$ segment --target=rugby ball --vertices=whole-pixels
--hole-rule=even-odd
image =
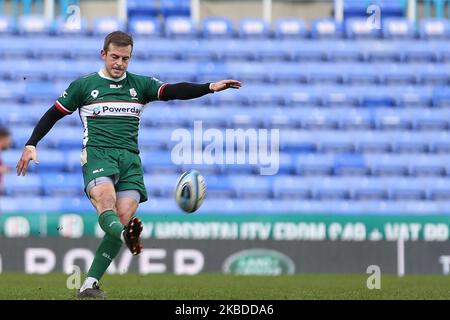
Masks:
[[[204,177],[196,170],[189,170],[181,175],[176,185],[175,192],[175,198],[178,205],[184,212],[188,213],[192,213],[196,211],[201,205],[203,201],[206,194],[206,186]]]

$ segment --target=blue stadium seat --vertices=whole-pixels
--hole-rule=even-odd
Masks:
[[[337,154],[334,160],[333,171],[334,175],[339,176],[360,176],[368,174],[368,169],[365,162],[364,156],[356,153],[351,154]]]
[[[343,8],[344,12],[344,16],[346,17],[361,16],[365,16],[366,12],[367,6],[365,2],[360,0],[346,0],[343,2],[344,6]]]
[[[229,38],[233,37],[234,33],[232,21],[228,18],[224,17],[209,17],[202,20],[202,26],[201,30],[203,37],[208,38]]]
[[[52,58],[52,62],[68,62],[62,59],[70,58],[70,49],[63,45],[61,45],[61,38],[57,37],[59,38],[41,39],[43,42],[33,47],[33,57],[37,59],[41,59],[40,64],[46,60],[44,59]],[[53,70],[51,69],[48,71],[50,72]]]
[[[413,41],[415,42],[404,43],[401,49],[400,48],[402,55],[402,59],[408,62],[418,62],[422,63],[427,62],[435,62],[439,60],[439,50],[436,49],[436,44],[431,42],[423,41]]]
[[[239,34],[241,38],[266,38],[269,34],[269,26],[267,22],[262,19],[258,18],[246,18],[239,21]]]
[[[229,180],[228,176],[220,175],[205,175],[205,181],[207,189],[207,199],[212,198],[216,199],[221,198],[230,198],[235,197],[235,191]]]
[[[326,178],[313,181],[312,190],[312,195],[313,199],[320,200],[344,200],[350,198],[350,193],[351,187],[349,179],[352,178],[343,178],[339,179],[333,178]]]
[[[450,80],[448,72],[449,70],[447,64],[435,63],[430,63],[426,64],[418,64],[415,71],[417,74],[418,82],[425,85],[446,85]]]
[[[101,45],[99,46],[98,40],[95,40],[95,37],[91,38],[92,37],[84,37],[83,41],[79,41],[77,46],[77,50],[73,50],[69,52],[69,57],[73,62],[77,62],[77,60],[83,59],[82,61],[83,65],[85,62],[88,66],[90,63],[97,63],[98,65],[99,52]]]
[[[384,183],[389,186],[389,198],[392,200],[424,200],[426,197],[426,189],[425,184],[423,179],[415,178],[417,179],[401,178],[385,178],[388,180]]]
[[[311,37],[315,39],[324,39],[341,38],[343,35],[343,31],[342,24],[337,22],[333,19],[329,18],[321,18],[312,20],[311,25]]]
[[[127,15],[130,21],[136,17],[140,19],[141,18],[147,18],[156,17],[159,13],[159,1],[155,0],[149,0],[145,1],[137,0],[127,0]]]
[[[375,0],[371,2],[380,7],[382,14],[386,17],[404,17],[406,14],[406,5],[405,1],[401,0]]]
[[[15,168],[22,154],[22,148],[15,148],[13,149],[2,151],[2,155],[3,164],[9,168]]]
[[[284,199],[287,201],[291,201],[301,199],[311,199],[311,188],[313,180],[303,177],[299,177],[284,175],[278,175],[274,178],[272,187],[273,189],[273,194],[276,199]]]
[[[203,40],[198,41],[194,41],[181,38],[177,40],[181,48],[181,52],[178,52],[179,58],[183,60],[194,61],[199,64],[208,61],[212,62],[218,60],[218,54],[219,54],[212,43],[214,42],[218,42],[218,40],[212,39],[208,42]]]
[[[242,199],[249,198],[253,199],[258,198],[267,198],[271,197],[271,184],[269,178],[261,176],[245,175],[229,175],[228,178],[230,184],[235,192],[237,197]]]
[[[278,106],[269,106],[268,109],[271,112],[262,112],[265,114],[263,127],[267,128],[271,128],[286,129],[295,128],[299,126],[299,122],[296,118],[297,114],[296,109],[292,110],[288,110],[281,108]]]
[[[314,142],[313,133],[312,131],[303,131],[297,130],[287,129],[280,132],[280,149],[285,152],[299,152],[308,153],[315,152],[317,149],[316,143]]]
[[[337,123],[337,128],[345,130],[370,130],[373,126],[373,121],[372,110],[346,107],[340,108],[333,108],[329,115],[334,118]]]
[[[382,27],[383,37],[387,39],[409,38],[413,38],[415,35],[414,24],[410,21],[406,19],[392,18],[387,18],[382,21]]]
[[[350,18],[345,21],[346,36],[349,38],[378,38],[380,34],[380,30],[374,27],[368,22],[367,18]]]
[[[141,203],[139,207],[140,211],[151,214],[153,213],[169,215],[170,214],[175,214],[179,215],[182,211],[177,205],[174,198],[154,198],[150,197],[148,202]],[[203,204],[201,208],[202,210]]]
[[[190,0],[160,0],[160,12],[164,17],[181,16],[190,16],[190,7],[191,3]]]
[[[10,128],[13,148],[22,149],[22,148],[28,140],[32,133],[33,129],[33,125],[26,125],[28,126],[22,125],[24,126],[15,126]]]
[[[343,63],[336,66],[337,72],[341,72],[341,81],[348,84],[355,85],[366,85],[375,84],[380,82],[380,78],[383,71],[377,68],[375,64],[359,63]]]
[[[381,73],[380,78],[381,76],[380,82],[387,85],[399,85],[403,84],[404,85],[413,84],[417,82],[417,72],[415,69],[416,64],[411,63],[409,64],[402,64],[384,63],[376,66],[377,67],[377,71]]]
[[[76,19],[69,19],[60,16],[56,18],[54,25],[54,33],[58,36],[85,36],[89,35],[88,21],[86,17],[82,16]]]
[[[80,172],[81,174],[81,149],[71,149],[66,152],[65,161],[65,171],[72,172]]]
[[[420,20],[419,30],[421,38],[426,39],[444,38],[448,38],[450,34],[450,23],[447,19],[432,18],[429,18]]]
[[[410,176],[442,176],[446,174],[447,168],[450,162],[450,157],[447,155],[428,155],[418,154],[420,155],[408,157],[410,158],[409,166]]]
[[[293,17],[282,17],[284,18],[279,18],[274,21],[274,33],[275,37],[280,39],[287,38],[301,38],[306,36],[307,30],[305,22],[301,19]]]
[[[14,68],[10,70],[9,77],[16,81],[27,81],[25,82],[27,85],[30,81],[34,85],[39,81],[46,81],[49,70],[51,63],[45,61],[37,63],[31,60],[27,59],[15,59],[10,62],[14,64]]]
[[[34,195],[40,195],[42,192],[42,186],[41,177],[33,173],[29,173],[25,176],[19,176],[15,173],[7,173],[4,177],[4,191],[5,195],[10,196],[14,196],[18,197]]]
[[[410,155],[392,154],[378,154],[367,154],[364,156],[367,165],[370,170],[371,175],[376,176],[400,176],[407,175],[409,171]]]
[[[351,194],[351,198],[355,200],[362,201],[377,201],[384,200],[388,198],[388,186],[384,184],[386,182],[382,179],[372,177],[370,178],[366,178],[358,179],[358,182],[353,186]],[[370,210],[365,209],[365,212],[370,212]]]
[[[273,40],[248,40],[248,44],[256,46],[259,48],[252,58],[259,61],[263,61],[266,63],[280,61],[284,62],[292,59],[291,49],[287,46],[288,42],[287,40],[279,40],[281,41]]]
[[[28,106],[30,105],[8,103],[4,106],[8,108],[8,112],[5,114],[4,119],[8,124],[10,126],[34,126],[46,111],[48,107],[46,105],[44,108],[36,106]]]
[[[234,75],[238,79],[244,82],[262,82],[267,76],[267,66],[262,63],[260,63],[231,62],[227,64],[227,72]]]
[[[254,48],[259,42],[254,41],[246,41],[244,42],[240,40],[230,39],[231,40],[215,41],[212,43],[216,45],[214,48],[215,52],[219,60],[234,61],[238,61],[257,60],[258,54]]]
[[[22,98],[25,103],[47,102],[51,100],[55,100],[62,94],[57,89],[54,83],[45,81],[26,81],[24,91]]]
[[[24,41],[22,37],[14,36],[4,36],[0,42],[0,56],[8,58],[29,58],[33,56],[33,51],[35,46],[32,40],[34,38],[28,39],[27,37],[27,41]]]
[[[364,57],[364,48],[361,48],[361,42],[352,41],[336,40],[328,40],[326,41],[320,41],[319,43],[323,47],[324,53],[324,59],[336,62],[356,62],[361,61]],[[371,46],[371,50],[373,51],[376,49]],[[316,45],[316,42],[312,43],[312,44]]]
[[[142,149],[140,150],[144,151],[145,149],[149,150],[166,149],[170,146],[174,146],[177,142],[171,141],[171,138],[173,130],[171,129],[167,129],[141,128],[139,134],[139,145]]]
[[[450,151],[450,137],[447,131],[444,131],[440,132],[436,132],[432,137],[428,137],[429,139],[431,138],[431,140],[429,140],[429,151],[435,153],[449,153]]]
[[[303,83],[307,81],[308,76],[307,72],[308,71],[301,67],[308,65],[307,64],[303,64],[283,62],[274,62],[270,63],[266,63],[265,65],[270,72],[270,74],[266,74],[263,79],[269,80],[278,84],[287,84]]]
[[[438,179],[433,179],[433,182],[428,186],[427,191],[427,197],[429,200],[438,201],[440,200],[447,201],[447,203],[450,198],[450,182],[448,178],[442,178]]]
[[[74,174],[64,173],[47,173],[41,175],[42,179],[42,184],[44,195],[51,197],[55,197],[62,196],[71,197],[80,196],[84,195],[84,186],[82,177],[79,173]],[[44,164],[45,160],[41,160],[41,164]],[[65,160],[60,164],[64,165]],[[41,154],[41,151],[38,152]]]
[[[171,155],[171,151],[145,151],[140,153],[142,163],[144,170],[144,172],[149,173],[175,173],[178,169],[179,165],[175,164],[172,160]]]
[[[180,175],[178,174],[144,174],[144,181],[147,191],[149,194],[149,198],[158,197],[174,197],[175,187]]]
[[[410,109],[409,115],[411,116],[412,127],[416,130],[438,130],[443,131],[447,130],[450,126],[449,118],[450,114],[450,111],[445,109],[428,109],[418,108],[416,109]],[[402,114],[402,118],[406,116]]]
[[[305,66],[308,70],[308,74],[306,80],[308,83],[313,84],[319,83],[324,84],[329,83],[333,84],[335,83],[339,83],[343,81],[342,74],[341,70],[335,66],[330,68],[330,65],[321,63],[311,63]]]
[[[23,15],[18,18],[18,32],[23,35],[37,35],[35,34],[47,35],[50,33],[51,23],[48,19],[43,16],[39,15]]]
[[[16,30],[16,25],[13,18],[9,16],[1,15],[0,16],[0,35],[8,35],[14,33]]]
[[[38,173],[47,172],[62,172],[65,167],[65,157],[63,152],[58,150],[48,150],[50,149],[39,148],[38,155],[39,165],[34,166],[30,168],[34,172]]]
[[[8,213],[8,212],[13,213],[35,213],[38,215],[42,213],[61,213],[61,203],[58,199],[52,198],[29,195],[17,197],[2,197],[1,206],[3,212]]]
[[[130,69],[130,72],[143,73],[138,70],[147,70],[153,74],[150,76],[154,76],[164,82],[168,82],[195,81],[197,67],[197,63],[190,61],[186,61],[168,62],[162,61],[158,63],[155,63],[143,61],[134,61],[133,65]]]
[[[279,155],[279,168],[277,174],[294,174],[296,169],[294,157],[293,154],[280,152]],[[268,165],[264,166],[268,168]],[[273,166],[275,165],[274,163]]]
[[[327,113],[327,109],[313,108],[307,108],[309,109],[299,110],[298,120],[302,129],[310,130],[311,129],[321,129],[325,130],[330,129],[335,129],[338,125],[336,119],[332,116]]]
[[[395,135],[395,140],[393,141],[394,147],[394,152],[401,153],[423,153],[428,151],[429,147],[429,143],[430,141],[428,136],[422,133],[412,132],[401,132]]]
[[[311,153],[311,154],[298,155],[295,161],[296,169],[296,173],[300,175],[308,176],[313,175],[319,175],[324,176],[332,174],[334,159],[334,155],[330,154]]]
[[[95,36],[104,36],[109,33],[118,30],[125,31],[125,23],[117,18],[118,17],[109,16],[106,16],[102,17],[96,17],[93,19],[92,26],[92,34]]]
[[[88,214],[97,214],[95,209],[89,200],[86,196],[80,196],[78,197],[60,197],[56,198],[52,197],[51,199],[55,199],[55,202],[58,203],[60,207],[58,211],[61,212],[71,213]]]
[[[46,136],[43,140],[50,145],[61,150],[65,150],[77,148],[80,151],[82,146],[83,140],[83,128],[79,127],[64,127],[58,122]]]
[[[181,38],[179,37],[190,38],[197,36],[197,31],[195,26],[193,22],[189,17],[179,16],[170,16],[165,21],[165,35],[168,37],[176,37]]]
[[[162,30],[161,26],[161,22],[155,17],[151,17],[143,16],[145,17],[137,16],[139,17],[130,18],[128,22],[128,28],[129,32],[135,36],[151,36],[156,37],[161,35]]]
[[[407,130],[411,129],[412,125],[411,121],[408,116],[407,118],[394,109],[388,108],[378,108],[373,112],[374,120],[374,124],[376,129],[383,130]]]

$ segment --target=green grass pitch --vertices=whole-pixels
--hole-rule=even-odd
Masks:
[[[408,275],[402,278],[392,275],[381,275],[381,289],[369,290],[366,286],[366,282],[369,275],[331,275],[309,274],[273,277],[269,276],[235,276],[219,274],[204,274],[193,276],[178,276],[170,274],[147,275],[128,274],[124,275],[105,275],[101,282],[101,286],[110,300],[121,299],[150,300],[223,300],[263,300],[268,299],[272,300],[333,299],[339,299],[343,300],[356,299],[450,299],[450,276],[430,276]],[[43,275],[27,275],[19,273],[0,273],[0,299],[23,299],[68,300],[77,299],[75,290],[69,290],[66,286],[67,275],[58,273]]]

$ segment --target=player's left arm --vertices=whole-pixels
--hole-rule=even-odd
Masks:
[[[184,82],[172,84],[163,84],[159,90],[158,96],[159,100],[165,101],[178,99],[179,100],[185,100],[197,98],[207,94],[222,91],[230,88],[239,89],[242,83],[236,80],[228,79],[216,82],[201,84],[192,83]]]

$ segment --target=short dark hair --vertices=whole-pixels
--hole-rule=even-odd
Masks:
[[[113,44],[119,46],[126,46],[131,45],[132,50],[133,48],[133,39],[131,35],[125,32],[119,31],[115,31],[110,33],[105,37],[104,41],[103,50],[106,52],[108,49],[110,44]]]
[[[10,131],[6,128],[0,127],[0,138],[9,137],[10,135]]]

